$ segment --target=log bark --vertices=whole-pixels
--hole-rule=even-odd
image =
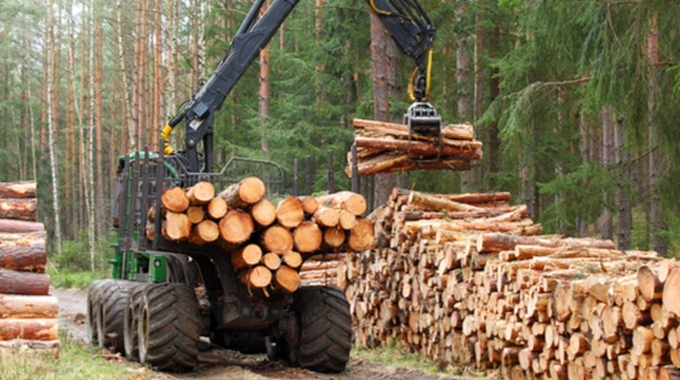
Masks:
[[[219,224],[220,236],[226,242],[232,244],[240,244],[246,242],[250,237],[254,230],[254,224],[251,215],[239,209],[232,209],[220,220]]]
[[[262,236],[262,245],[266,251],[280,254],[284,254],[292,250],[294,246],[293,234],[288,229],[278,225],[274,225],[266,229]]]
[[[302,223],[294,230],[293,235],[294,245],[298,252],[305,253],[310,253],[315,251],[320,248],[323,238],[322,232],[318,225],[310,220]]]
[[[14,318],[10,319],[0,319],[0,340],[5,341],[15,339],[33,340],[42,341],[54,341],[58,339],[58,326],[59,322],[58,318],[35,318],[29,319]]]
[[[18,234],[0,233],[0,268],[15,270],[37,272],[44,272],[46,263],[45,232],[37,232],[35,233],[24,233]]]
[[[168,211],[165,216],[162,231],[164,237],[171,241],[183,241],[188,239],[191,233],[191,227],[192,225],[190,219],[186,214],[173,212]]]
[[[45,356],[55,360],[59,360],[59,354],[60,344],[59,340],[44,341],[20,339],[11,339],[13,340],[0,341],[0,356],[5,354],[14,355],[18,352],[31,358],[38,356]]]
[[[231,255],[231,259],[232,265],[235,271],[238,271],[249,266],[253,266],[257,265],[261,261],[263,254],[262,249],[258,245],[254,244],[249,244],[244,247],[238,250],[234,251]]]
[[[287,266],[282,266],[276,271],[275,276],[275,281],[278,286],[288,292],[294,292],[299,288],[300,284],[300,278],[296,270]]]
[[[187,189],[186,194],[189,200],[191,205],[205,205],[213,199],[215,195],[215,190],[213,184],[209,182],[202,181]]]
[[[36,198],[36,181],[23,181],[19,182],[6,182],[0,183],[0,198]]]
[[[276,219],[280,225],[289,228],[296,228],[304,219],[304,211],[302,203],[298,198],[293,197],[289,197],[279,202],[276,208]]]
[[[266,227],[271,225],[276,219],[276,208],[268,199],[263,199],[253,205],[251,209],[251,214],[254,220],[259,226]]]
[[[260,201],[265,195],[266,191],[266,187],[263,181],[256,177],[248,177],[238,183],[230,185],[217,196],[224,199],[230,208],[245,208]]]
[[[0,319],[35,318],[57,318],[59,309],[58,304],[58,300],[53,296],[38,296],[12,295],[0,294]]]
[[[378,121],[361,119],[353,119],[353,127],[356,129],[363,129],[367,131],[376,131],[380,134],[385,135],[394,135],[404,137],[408,139],[408,125]],[[452,124],[442,126],[442,136],[450,139],[459,140],[472,140],[474,137],[474,129],[472,125],[468,123],[463,124]]]
[[[414,191],[409,195],[408,204],[417,204],[436,209],[451,211],[481,211],[481,208],[450,200],[444,199],[425,193]]]
[[[161,197],[161,203],[164,209],[171,212],[178,213],[183,213],[188,209],[189,205],[189,200],[186,195],[185,191],[179,187],[175,187],[164,191]]]
[[[8,270],[4,269],[0,269],[0,293],[8,294],[31,295],[48,295],[49,289],[49,275],[41,273],[34,273]]]
[[[335,193],[317,197],[317,202],[322,205],[328,204],[333,208],[346,210],[355,215],[358,216],[362,215],[367,209],[367,204],[365,198],[360,194],[349,191],[341,191]]]
[[[214,197],[207,205],[206,208],[206,212],[209,218],[215,220],[219,220],[225,216],[228,210],[227,202],[223,199],[218,197]]]
[[[383,150],[392,152],[397,151],[406,152],[410,149],[411,154],[419,156],[436,156],[439,148],[435,145],[427,142],[411,141],[409,149],[409,141],[405,140],[392,140],[381,138],[375,138],[355,136],[355,142],[358,147],[364,147],[377,150]],[[472,147],[466,146],[462,147],[441,144],[441,156],[450,156],[463,157],[475,160],[480,160],[483,154],[481,148],[476,146]]]
[[[40,232],[44,231],[44,223],[25,221],[6,219],[0,219],[0,233],[19,233]]]

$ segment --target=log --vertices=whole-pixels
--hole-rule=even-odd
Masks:
[[[352,213],[346,210],[339,210],[339,219],[338,224],[341,228],[345,230],[349,230],[356,226],[356,216]]]
[[[276,219],[276,208],[268,199],[263,199],[253,205],[251,209],[251,214],[255,223],[262,227],[266,227],[271,225]]]
[[[277,254],[272,252],[270,252],[263,255],[261,260],[262,264],[270,270],[275,271],[281,267],[282,261],[281,257]]]
[[[257,288],[263,288],[271,284],[272,278],[272,273],[269,269],[262,265],[258,265],[258,266],[248,269],[243,272],[240,277],[242,282],[246,284],[247,286]]]
[[[262,236],[262,245],[266,251],[280,254],[284,254],[292,250],[294,246],[293,234],[288,229],[278,225],[274,225],[265,230]]]
[[[36,198],[36,181],[22,181],[18,182],[4,182],[0,183],[0,198]]]
[[[46,263],[45,232],[37,232],[33,233],[19,233],[15,234],[5,233],[0,233],[0,268],[23,271],[44,272]]]
[[[302,202],[297,198],[291,196],[279,202],[276,208],[276,219],[280,225],[289,228],[296,228],[304,219],[304,212]]]
[[[34,273],[8,270],[6,269],[0,269],[0,293],[9,294],[32,295],[48,295],[49,289],[49,275],[42,273]]]
[[[680,267],[674,266],[670,271],[668,277],[667,277],[663,286],[662,300],[663,308],[669,315],[680,319]]]
[[[24,198],[8,198],[6,199],[0,199],[0,218],[5,219],[11,219],[35,222],[37,219],[37,199],[31,198],[32,199]]]
[[[254,224],[252,218],[248,213],[238,209],[232,209],[220,220],[219,224],[220,236],[226,242],[232,244],[240,244],[246,242],[250,237],[254,230]]]
[[[198,206],[191,206],[187,209],[186,213],[189,218],[191,224],[197,224],[204,220],[205,216],[205,212],[202,207]]]
[[[223,198],[226,202],[229,208],[245,208],[260,201],[266,195],[266,187],[263,181],[256,177],[247,177],[238,183],[230,185],[217,196]]]
[[[276,271],[275,276],[275,281],[278,286],[288,292],[294,292],[299,288],[300,284],[300,278],[296,270],[287,266],[282,266]]]
[[[44,223],[25,221],[6,219],[0,219],[0,233],[19,233],[40,232],[44,231]]]
[[[342,191],[318,197],[317,198],[317,202],[321,205],[328,204],[333,208],[346,210],[356,216],[362,215],[367,210],[367,204],[365,198],[360,194],[349,191]]]
[[[379,150],[384,150],[392,152],[406,152],[410,150],[411,154],[416,155],[421,157],[434,156],[438,154],[439,147],[429,142],[411,141],[409,146],[409,140],[393,140],[382,138],[375,138],[359,136],[355,136],[354,140],[358,148],[362,147]],[[441,149],[441,156],[447,156],[466,157],[475,160],[480,160],[483,154],[481,148],[476,145],[466,146],[455,146],[442,144]]]
[[[0,319],[51,318],[57,318],[59,309],[57,297],[51,296],[38,296],[12,295],[0,294]]]
[[[203,220],[193,228],[191,236],[188,242],[198,245],[202,245],[213,242],[217,241],[220,235],[219,228],[218,224],[211,220]]]
[[[214,220],[219,220],[225,216],[228,210],[227,202],[223,199],[218,197],[214,197],[206,206],[206,213],[208,217]]]
[[[303,209],[305,214],[309,215],[313,215],[315,213],[319,206],[319,204],[315,197],[311,196],[307,195],[309,196],[302,196],[298,198],[302,201]]]
[[[197,183],[193,186],[187,189],[186,194],[189,201],[191,205],[205,205],[213,199],[215,195],[215,190],[213,184],[205,181],[202,181]]]
[[[33,340],[42,341],[54,341],[58,339],[58,328],[59,322],[58,318],[33,318],[29,319],[15,318],[9,319],[0,319],[0,340],[5,341],[15,339]]]
[[[450,211],[481,211],[479,207],[469,205],[462,203],[440,198],[429,194],[416,191],[412,191],[410,195],[409,194],[408,204],[419,204],[434,209]]]
[[[360,217],[357,220],[357,225],[349,231],[349,236],[347,239],[347,243],[353,251],[361,251],[369,249],[373,246],[374,240],[374,230],[373,223],[369,219]]]
[[[177,213],[181,213],[185,212],[188,208],[190,204],[185,192],[181,187],[175,187],[164,191],[161,197],[161,203],[164,209],[171,212]]]
[[[324,206],[319,206],[316,211],[313,215],[311,219],[320,226],[328,228],[337,226],[339,222],[340,215],[337,210],[330,207]]]
[[[339,227],[328,228],[324,230],[324,234],[323,239],[325,245],[330,248],[336,248],[342,246],[345,240],[346,234],[344,230],[338,226]]]
[[[191,233],[191,227],[192,225],[190,219],[187,214],[168,211],[165,216],[162,231],[164,237],[171,241],[183,241],[188,239]]]
[[[293,251],[289,251],[282,256],[282,261],[288,266],[292,268],[298,268],[302,265],[303,261],[302,256],[297,252]]]
[[[656,274],[649,266],[643,265],[638,270],[638,288],[641,296],[645,301],[650,302],[663,296],[663,283],[658,278]]]
[[[44,341],[20,339],[11,339],[13,340],[0,341],[0,356],[5,354],[12,355],[16,355],[19,353],[28,357],[33,358],[36,356],[45,356],[54,360],[59,360],[59,354],[60,344],[59,340]]]
[[[238,250],[234,251],[231,255],[231,259],[232,265],[235,271],[245,268],[249,266],[253,266],[257,265],[261,261],[263,254],[262,250],[258,245],[254,244],[249,244],[244,247]]]
[[[294,231],[293,234],[294,245],[298,252],[305,253],[310,253],[315,251],[320,248],[323,239],[323,235],[321,230],[317,224],[311,221],[302,222]]]

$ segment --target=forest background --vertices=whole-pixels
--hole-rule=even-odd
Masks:
[[[652,249],[672,257],[680,241],[679,150],[680,120],[680,2],[655,0],[597,1],[502,0],[422,0],[422,5],[437,27],[431,101],[446,123],[471,122],[484,146],[484,159],[469,172],[436,171],[362,178],[362,190],[375,208],[394,184],[437,193],[511,191],[515,203],[527,204],[530,217],[543,224],[546,233],[613,238],[621,249]],[[39,180],[39,216],[48,229],[51,255],[64,267],[104,268],[111,236],[111,197],[118,156],[140,149],[156,149],[159,131],[180,106],[206,80],[223,55],[252,2],[229,0],[2,0],[0,10],[0,181]],[[348,189],[350,182],[344,173],[345,158],[353,139],[352,118],[399,120],[409,104],[404,91],[413,63],[399,53],[361,0],[301,0],[268,46],[233,91],[216,117],[215,144],[218,165],[233,156],[273,160],[285,168],[287,189],[292,189],[292,164],[309,156],[313,192],[328,188],[327,152],[333,151],[335,189]],[[174,132],[174,145],[181,145],[181,131]]]

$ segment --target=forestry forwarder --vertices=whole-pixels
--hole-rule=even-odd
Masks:
[[[328,287],[302,287],[293,293],[275,289],[267,293],[248,289],[237,277],[228,255],[219,246],[172,242],[162,238],[160,217],[155,218],[151,240],[146,237],[147,210],[152,207],[160,215],[161,191],[175,186],[190,186],[200,181],[209,181],[221,189],[228,184],[223,172],[213,173],[213,130],[215,114],[237,82],[282,24],[298,0],[275,0],[258,19],[264,0],[256,0],[244,20],[224,57],[208,81],[182,108],[160,134],[165,148],[160,152],[140,152],[121,157],[118,168],[117,193],[114,199],[114,225],[119,229],[113,268],[113,279],[95,281],[88,291],[88,325],[93,343],[125,353],[126,357],[157,369],[171,371],[191,371],[196,365],[201,337],[209,337],[212,344],[247,352],[266,352],[271,359],[285,359],[292,365],[323,372],[341,372],[348,362],[351,343],[351,318],[346,297],[339,289]],[[415,102],[403,117],[411,133],[440,137],[441,122],[434,108],[427,102],[435,28],[416,0],[366,0],[370,8],[380,19],[404,53],[414,59],[417,65],[409,84],[409,92]],[[175,151],[168,141],[172,129],[182,121],[186,124],[185,151]]]

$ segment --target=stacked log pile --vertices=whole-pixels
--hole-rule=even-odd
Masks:
[[[49,294],[49,276],[44,272],[47,259],[45,242],[46,236],[43,224],[37,222],[36,182],[22,182],[0,183],[0,353],[9,352],[20,352],[43,353],[58,359],[59,350],[58,331],[58,300]]]
[[[200,182],[189,188],[175,187],[164,191],[161,198],[162,225],[161,232],[165,239],[177,242],[184,241],[195,245],[216,244],[230,256],[232,264],[242,282],[252,289],[261,289],[266,296],[269,289],[282,289],[289,292],[295,291],[301,285],[300,268],[306,269],[304,261],[322,252],[367,250],[373,246],[373,223],[361,216],[366,210],[366,201],[360,194],[344,191],[320,197],[288,197],[275,204],[265,198],[266,186],[259,178],[249,177],[217,193],[211,182]],[[147,239],[154,240],[155,206],[148,212]]]
[[[658,258],[655,252],[615,250],[612,241],[541,234],[541,227],[526,218],[526,206],[510,206],[508,193],[447,195],[427,194],[395,189],[389,202],[372,214],[380,247],[366,252],[348,254],[345,266],[346,291],[354,318],[357,344],[366,347],[394,340],[439,362],[475,367],[481,370],[499,369],[505,379],[581,380],[586,379],[675,379],[680,359],[680,262]]]
[[[482,143],[474,138],[474,130],[472,124],[455,124],[442,126],[440,139],[412,134],[410,143],[408,125],[358,119],[354,119],[353,124],[355,131],[354,141],[357,148],[357,163],[358,175],[364,175],[400,171],[446,169],[455,170],[470,170],[471,162],[482,159]],[[346,174],[351,177],[353,161],[352,152],[348,152],[348,165],[346,169]]]

